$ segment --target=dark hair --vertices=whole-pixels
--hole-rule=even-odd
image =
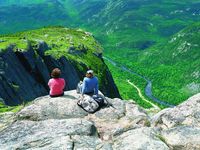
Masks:
[[[54,68],[51,73],[51,77],[54,78],[59,78],[61,74],[61,70],[58,68]]]

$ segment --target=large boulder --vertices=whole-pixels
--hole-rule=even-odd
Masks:
[[[152,125],[159,128],[164,129],[166,129],[182,125],[189,125],[191,126],[200,127],[200,94],[198,94],[190,98],[186,101],[176,107],[172,108],[165,109],[160,112],[154,116],[152,118]]]
[[[177,126],[179,127],[170,128],[172,129],[165,130],[162,132],[162,136],[165,141],[169,146],[170,144],[171,149],[190,150],[199,150],[200,148],[200,128],[196,127],[188,126]]]
[[[144,110],[138,106],[134,103],[128,102],[123,101],[119,99],[111,99],[107,98],[110,104],[111,102],[113,107],[107,107],[103,108],[94,114],[90,114],[86,112],[76,104],[80,95],[74,90],[65,92],[65,95],[61,97],[51,98],[48,96],[40,97],[36,99],[23,109],[15,115],[14,122],[9,125],[3,130],[0,133],[0,149],[35,149],[39,148],[44,149],[51,149],[55,148],[62,149],[85,149],[112,149],[112,144],[113,138],[129,130],[149,125],[149,118]]]
[[[153,127],[160,130],[161,132],[160,136],[161,136],[164,141],[169,145],[171,149],[176,149],[187,150],[191,149],[193,150],[200,149],[200,98],[200,94],[197,94],[190,98],[186,101],[179,105],[173,108],[168,108],[163,110],[155,115],[151,118],[151,122]]]
[[[169,148],[164,142],[160,140],[158,136],[156,136],[156,132],[152,130],[154,129],[144,127],[143,128],[135,129],[136,130],[131,130],[122,134],[122,135],[116,137],[114,141],[114,145],[113,148],[117,150],[137,150],[168,150]]]
[[[39,98],[35,100],[32,104],[33,105],[28,106],[23,109],[18,113],[17,114],[18,120],[26,120],[26,119],[35,121],[51,119],[62,119],[77,118],[81,118],[87,115],[88,113],[78,107],[75,100],[76,100],[76,98],[72,96],[65,94],[65,96],[57,98],[51,98],[48,96]]]
[[[3,149],[24,149],[40,147],[45,147],[45,145],[48,145],[52,143],[59,144],[63,144],[62,146],[66,145],[66,147],[69,146],[65,142],[57,140],[58,138],[61,139],[70,139],[70,136],[75,135],[89,136],[96,135],[96,129],[93,124],[94,123],[81,119],[60,120],[56,120],[48,119],[50,120],[40,121],[29,121],[25,120],[21,121],[18,121],[14,123],[6,129],[1,132],[0,137],[1,141],[0,144],[0,148]]]
[[[10,113],[5,113],[0,116],[0,149],[8,150],[13,149],[65,149],[74,150],[72,149],[107,150],[158,150],[166,150],[170,149],[175,150],[179,150],[200,149],[200,141],[199,112],[200,94],[198,94],[182,104],[174,108],[165,109],[158,113],[150,118],[146,111],[133,102],[129,101],[123,101],[117,98],[114,99],[106,98],[108,102],[112,104],[110,107],[105,107],[93,114],[89,114],[77,105],[78,100],[80,95],[74,90],[65,92],[64,96],[60,97],[52,98],[48,96],[40,97],[36,99],[16,114]],[[192,121],[188,121],[189,117]]]

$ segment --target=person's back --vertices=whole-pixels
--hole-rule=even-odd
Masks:
[[[85,77],[83,81],[83,88],[82,92],[85,93],[89,93],[93,92],[94,94],[98,94],[98,81],[97,77],[93,77],[91,78]]]
[[[90,70],[88,72],[87,70],[86,76],[83,81],[82,90],[81,94],[82,93],[83,94],[87,94],[91,95],[89,94],[94,95],[92,94],[98,95],[98,81],[97,77],[93,76],[93,72],[94,71]]]
[[[56,68],[54,69],[53,70],[51,74],[52,78],[49,80],[48,85],[50,89],[50,93],[49,93],[51,97],[56,97],[64,95],[65,81],[63,78],[59,78],[61,73],[60,69]]]

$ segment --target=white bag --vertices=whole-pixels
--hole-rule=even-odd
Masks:
[[[84,95],[84,98],[80,97],[78,102],[76,103],[86,111],[90,113],[94,113],[95,112],[99,109],[99,105],[92,97],[88,95]]]

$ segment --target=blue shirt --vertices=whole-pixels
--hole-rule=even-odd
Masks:
[[[93,77],[91,78],[85,77],[83,81],[82,90],[82,94],[89,93],[95,92],[93,93],[96,95],[98,95],[98,81],[97,77]]]

